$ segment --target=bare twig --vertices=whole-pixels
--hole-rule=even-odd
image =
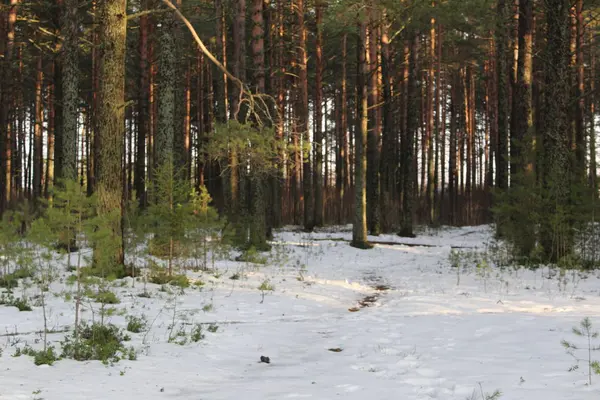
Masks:
[[[265,115],[269,122],[273,120],[271,113],[267,104],[267,100],[274,102],[273,96],[265,94],[253,94],[240,79],[233,75],[209,50],[203,42],[190,22],[170,0],[161,0],[165,5],[174,11],[176,15],[186,26],[192,35],[197,44],[200,49],[207,57],[220,70],[240,89],[240,99],[239,104],[248,103],[248,112],[245,123],[252,116],[258,125],[264,125],[261,115]],[[233,113],[237,116],[239,108]]]

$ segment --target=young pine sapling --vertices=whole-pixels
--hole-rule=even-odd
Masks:
[[[600,350],[600,345],[593,344],[593,341],[599,337],[599,332],[594,330],[590,319],[586,316],[580,323],[579,327],[573,327],[572,330],[573,334],[584,339],[585,343],[584,347],[581,347],[573,343],[566,340],[562,340],[561,343],[569,355],[570,355],[576,360],[576,364],[571,367],[568,371],[573,371],[579,369],[579,362],[583,361],[587,363],[588,369],[588,383],[592,385],[592,374],[600,374],[600,362],[592,359],[592,352]],[[586,358],[579,358],[575,353],[580,350],[586,353]]]

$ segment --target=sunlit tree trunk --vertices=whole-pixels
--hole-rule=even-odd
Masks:
[[[12,75],[13,67],[12,63],[15,43],[15,27],[17,16],[17,7],[20,0],[10,0],[9,6],[6,19],[6,44],[1,62],[2,70],[2,89],[0,101],[0,215],[6,208],[10,200],[11,188],[11,164],[12,128],[10,119],[13,106],[12,101],[13,87]]]
[[[323,106],[323,71],[324,67],[323,58],[323,39],[322,30],[324,5],[318,1],[315,5],[316,13],[316,44],[315,55],[316,59],[315,88],[315,109],[314,113],[315,123],[314,142],[315,152],[314,175],[315,203],[314,224],[319,227],[323,225],[324,200],[323,197],[323,133],[323,114],[322,110]]]
[[[359,24],[360,36],[357,44],[358,52],[358,60],[359,72],[357,76],[358,101],[357,106],[357,123],[360,125],[356,128],[355,135],[355,198],[352,241],[351,245],[358,248],[370,248],[367,237],[367,203],[366,188],[367,158],[366,154],[368,127],[368,91],[367,80],[369,72],[369,40],[366,23],[362,20]]]
[[[61,160],[61,167],[56,175],[56,179],[64,179],[75,180],[77,176],[77,158],[79,103],[79,49],[78,45],[79,29],[79,0],[65,0],[62,16],[62,31],[64,38],[62,45],[62,82],[55,83],[62,85],[62,127],[60,153],[56,157]]]
[[[304,0],[296,0],[295,6],[297,38],[298,88],[296,109],[297,113],[298,132],[302,135],[303,150],[302,165],[302,180],[304,204],[304,229],[311,232],[314,227],[314,203],[312,183],[313,178],[312,173],[310,152],[311,144],[309,128],[308,91],[308,72],[307,65],[308,61],[307,48],[307,30],[304,17],[305,9]]]
[[[42,196],[43,157],[43,121],[44,117],[43,112],[42,85],[43,87],[43,59],[41,53],[37,58],[36,69],[35,90],[34,123],[33,168],[33,197],[35,201]]]
[[[496,166],[496,186],[503,190],[508,188],[508,165],[509,161],[508,150],[508,137],[509,83],[509,74],[508,61],[509,57],[508,44],[509,40],[508,29],[510,18],[510,11],[506,0],[498,0],[496,34],[495,32],[496,43],[497,109],[497,143]]]
[[[99,143],[97,187],[98,205],[98,214],[108,220],[115,239],[113,262],[122,265],[123,257],[121,222],[123,197],[122,170],[124,125],[125,81],[126,23],[126,0],[104,0],[100,5],[99,13],[102,23],[100,27],[100,41],[104,44],[99,61],[98,126],[98,138]],[[97,259],[97,252],[103,250],[96,247],[94,254]]]

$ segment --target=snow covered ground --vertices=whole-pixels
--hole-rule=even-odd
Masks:
[[[125,314],[147,317],[151,324],[150,332],[133,334],[131,344],[141,351],[136,361],[121,361],[109,367],[99,362],[58,361],[52,366],[36,367],[29,356],[12,357],[16,348],[27,343],[39,349],[43,320],[40,306],[29,312],[20,312],[14,307],[0,306],[0,399],[28,400],[125,399],[255,400],[304,398],[311,399],[424,399],[481,399],[481,391],[492,394],[497,388],[503,392],[501,399],[520,400],[580,400],[600,398],[600,377],[589,387],[584,363],[577,371],[568,372],[574,361],[559,344],[563,338],[583,344],[570,330],[588,315],[600,329],[600,282],[595,274],[559,276],[546,268],[535,271],[509,269],[486,271],[466,263],[460,277],[447,261],[452,247],[484,249],[491,236],[489,227],[446,228],[421,232],[416,239],[403,239],[392,235],[370,238],[383,243],[369,251],[349,247],[350,232],[346,227],[309,234],[285,230],[277,234],[273,261],[265,266],[232,261],[218,261],[219,276],[188,271],[188,276],[206,282],[201,290],[190,287],[182,294],[163,292],[158,285],[147,284],[153,296],[145,299],[137,296],[143,289],[141,283],[124,280],[112,289],[122,301],[115,307],[124,311],[109,318],[111,322],[125,327]],[[61,282],[52,285],[49,302],[49,326],[56,331],[73,324],[74,304],[59,293],[69,289]],[[216,323],[218,331],[208,332],[202,341],[181,346],[167,341],[172,320],[185,328],[197,323]],[[275,290],[262,293],[258,288],[267,279]],[[65,333],[53,333],[49,338],[58,343]],[[271,364],[259,363],[260,356],[270,356]],[[92,313],[87,304],[83,317],[91,319]],[[237,272],[241,280],[228,279]]]

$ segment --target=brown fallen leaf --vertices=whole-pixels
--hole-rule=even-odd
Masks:
[[[344,350],[340,348],[329,348],[328,350],[332,352],[341,352]]]
[[[360,308],[356,307],[352,307],[354,308],[349,308],[348,311],[352,312],[356,312],[360,310]]]

